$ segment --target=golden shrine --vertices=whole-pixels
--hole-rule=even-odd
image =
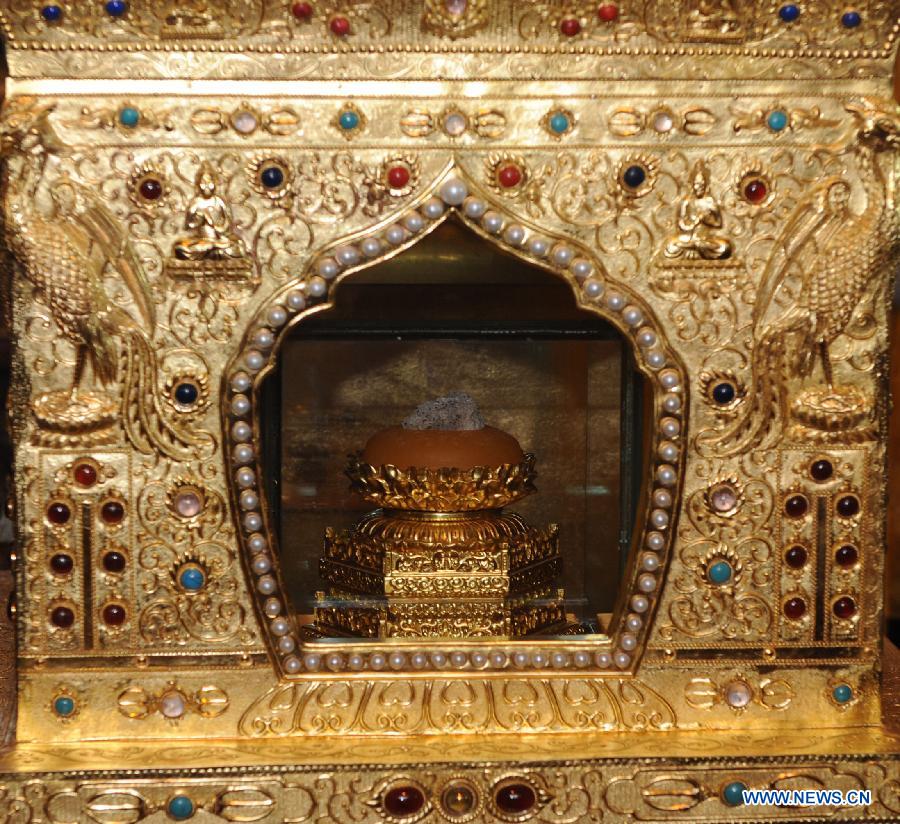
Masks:
[[[0,0],[8,69],[2,114],[3,226],[10,275],[5,288],[13,339],[10,426],[15,452],[15,662],[0,668],[0,728],[10,732],[0,755],[0,820],[36,824],[164,822],[639,822],[900,821],[900,656],[884,637],[888,317],[900,229],[897,194],[900,112],[892,94],[900,9],[892,0],[841,2],[482,0],[219,0]],[[865,805],[745,804],[745,790],[870,791]],[[463,423],[421,426],[403,420],[423,403],[461,391],[478,406]],[[394,452],[360,453],[370,436],[398,426]],[[517,451],[489,454],[488,427],[515,442]],[[429,463],[421,443],[456,444]]]

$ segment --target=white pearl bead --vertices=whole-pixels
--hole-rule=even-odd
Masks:
[[[234,449],[232,453],[233,461],[238,464],[247,464],[253,461],[254,455],[254,451],[252,447],[246,444],[238,444]]]
[[[643,328],[638,332],[637,337],[638,344],[643,348],[647,348],[655,345],[657,341],[657,337],[654,331],[648,328]]]
[[[254,333],[253,340],[255,345],[262,349],[268,349],[274,344],[275,338],[271,331],[267,328],[261,328]]]
[[[380,255],[382,251],[382,242],[376,237],[365,237],[360,244],[360,247],[364,256],[368,258],[374,258]]]
[[[529,657],[528,653],[521,651],[516,651],[512,657],[512,663],[518,668],[524,668],[528,666],[529,661]]]
[[[660,444],[658,452],[661,459],[668,462],[673,462],[677,461],[679,454],[679,448],[669,441],[665,441]]]
[[[474,219],[478,219],[484,214],[487,209],[487,204],[483,201],[473,197],[468,197],[464,202],[463,209],[467,217]]]
[[[285,659],[283,664],[285,671],[289,674],[297,674],[301,669],[301,661],[296,657],[292,656]]]
[[[663,406],[667,412],[674,413],[678,412],[681,408],[682,404],[681,399],[677,394],[667,394],[663,400]]]
[[[533,236],[528,243],[528,249],[535,257],[544,257],[549,253],[550,245],[549,241],[545,238],[538,236]]]
[[[577,259],[572,262],[571,269],[577,279],[582,280],[588,278],[593,273],[594,269],[593,265],[590,261],[583,259]]]
[[[578,651],[573,654],[573,659],[576,666],[582,668],[588,666],[591,661],[591,657],[589,653],[582,651]]]
[[[469,659],[465,652],[455,651],[450,654],[450,662],[452,666],[458,669],[464,667]]]
[[[665,389],[670,390],[674,389],[679,383],[679,374],[673,370],[665,370],[659,374],[660,383]]]
[[[430,198],[422,207],[422,211],[425,216],[431,220],[435,220],[440,217],[444,213],[445,207],[444,203],[439,198]]]
[[[512,224],[504,231],[503,238],[507,244],[516,247],[521,246],[524,241],[526,236],[526,232],[525,228],[517,224]]]
[[[252,561],[252,568],[254,573],[258,575],[262,575],[269,572],[272,568],[271,561],[266,555],[259,555]]]
[[[398,224],[393,224],[385,230],[385,237],[389,244],[396,246],[402,244],[406,237],[406,232],[404,228]]]
[[[266,537],[259,533],[255,533],[248,537],[248,545],[252,552],[256,554],[265,551],[267,547]]]
[[[363,669],[365,665],[365,659],[360,653],[351,653],[348,657],[347,662],[350,669],[355,671],[359,671]]]
[[[655,506],[663,508],[669,508],[672,503],[672,497],[669,490],[657,488],[653,494],[653,501]]]
[[[631,659],[630,655],[623,651],[617,651],[614,656],[614,662],[619,669],[625,669],[629,666]]]
[[[674,126],[674,121],[672,115],[664,111],[660,111],[653,117],[653,126],[654,130],[661,134],[671,131]]]
[[[387,657],[381,653],[373,653],[369,658],[369,667],[373,670],[378,671],[384,669],[387,664]]]
[[[623,633],[620,639],[620,646],[627,651],[633,651],[637,645],[637,639],[633,633]]]
[[[652,573],[658,569],[660,564],[658,556],[652,553],[644,553],[642,557],[642,561],[641,565],[644,570]]]
[[[631,600],[631,606],[633,610],[638,613],[643,613],[647,611],[649,607],[649,601],[645,596],[639,595],[634,595]]]
[[[647,534],[646,544],[648,548],[654,551],[661,551],[665,546],[665,538],[663,534],[654,531]]]
[[[490,662],[492,667],[500,669],[506,666],[508,659],[506,653],[498,650],[490,653]]]
[[[258,508],[259,502],[258,496],[252,490],[246,490],[241,493],[239,500],[242,509],[247,510],[253,510]]]
[[[251,387],[252,383],[250,377],[244,372],[238,372],[233,375],[231,381],[231,387],[233,391],[241,393],[246,392]]]
[[[177,692],[168,692],[160,699],[160,712],[164,717],[172,719],[179,718],[184,714],[186,707],[185,701],[182,695]]]
[[[282,606],[280,602],[277,598],[269,598],[265,601],[263,609],[267,617],[274,618],[281,614]]]
[[[290,291],[286,297],[286,302],[292,311],[300,311],[305,308],[306,304],[305,296],[301,290],[297,289]]]
[[[659,509],[654,509],[651,514],[651,523],[658,529],[663,529],[669,524],[669,516],[666,511]]]
[[[742,681],[735,681],[728,684],[725,689],[725,696],[727,704],[734,708],[742,708],[748,706],[752,699],[753,693],[749,685]]]
[[[656,589],[657,583],[656,579],[652,574],[645,573],[640,576],[638,580],[638,585],[641,590],[642,591],[647,593],[652,592]]]
[[[636,632],[640,630],[643,624],[643,619],[639,615],[632,613],[627,616],[626,621],[626,626],[630,632]]]
[[[271,622],[270,627],[273,634],[277,636],[283,636],[288,634],[290,627],[287,621],[283,618],[277,618]]]
[[[254,372],[259,371],[265,363],[265,358],[258,350],[248,350],[244,357],[244,361],[245,365],[249,371]]]
[[[316,653],[309,653],[304,656],[303,661],[305,668],[309,671],[317,671],[321,665],[321,656]]]
[[[427,666],[428,662],[427,656],[422,652],[415,652],[410,658],[410,664],[415,669],[423,669]]]
[[[318,262],[316,271],[319,275],[327,280],[333,279],[340,271],[340,267],[337,260],[333,258],[324,258]],[[343,247],[336,252],[342,256],[338,258],[344,266],[351,265],[358,260],[358,254],[353,247]],[[351,260],[354,256],[357,260]]]
[[[244,395],[237,395],[233,397],[231,404],[231,410],[233,414],[239,417],[245,416],[250,411],[251,405],[249,399]]]
[[[313,277],[308,280],[308,290],[310,295],[314,297],[323,297],[327,292],[327,283],[323,278],[316,276]]]
[[[395,652],[390,654],[388,661],[391,668],[395,670],[402,669],[406,664],[406,655],[401,652]]]
[[[251,427],[244,421],[238,421],[232,428],[232,436],[235,441],[242,442],[247,441],[251,438],[252,432]]]
[[[359,262],[360,256],[358,249],[354,246],[350,245],[347,245],[336,248],[335,253],[336,261],[343,266],[352,266]],[[319,274],[328,279],[328,275],[320,269]],[[332,277],[337,274],[336,267],[334,267],[334,274]],[[327,264],[327,258],[323,263]]]
[[[566,653],[556,652],[551,655],[551,663],[554,668],[559,669],[565,668],[569,662],[569,658]]]
[[[661,369],[665,364],[665,356],[660,350],[652,350],[647,352],[646,359],[649,366],[654,369]]]
[[[623,311],[623,319],[628,326],[636,327],[643,323],[644,318],[641,312],[637,307],[627,305]]]
[[[620,311],[625,305],[625,298],[621,295],[617,293],[611,293],[607,296],[606,303],[609,308],[614,311]]]
[[[568,267],[574,258],[574,250],[571,248],[562,244],[557,244],[553,249],[551,255],[552,260],[558,267]]]
[[[504,218],[498,213],[492,211],[484,214],[482,220],[482,224],[485,230],[492,234],[498,234],[502,229],[504,225]]]
[[[669,465],[661,465],[657,471],[657,478],[660,484],[664,486],[670,486],[674,485],[677,479],[677,476],[673,467]]]
[[[602,652],[596,654],[595,659],[597,666],[603,668],[607,668],[611,665],[612,661],[612,656],[608,653]]]
[[[249,532],[255,532],[262,528],[263,524],[261,514],[254,512],[246,514],[243,520],[244,528]]]
[[[542,668],[548,665],[549,661],[549,657],[546,653],[538,651],[533,653],[531,657],[531,661],[534,667],[538,668]]]
[[[278,650],[283,654],[288,654],[294,651],[296,647],[296,643],[293,637],[287,634],[278,640]]]
[[[592,299],[599,298],[603,293],[605,288],[603,283],[594,278],[588,278],[583,285],[584,291],[587,296]]]
[[[462,180],[455,178],[451,178],[444,183],[440,190],[440,198],[447,204],[453,206],[459,206],[464,202],[468,194],[468,190],[466,185]]]
[[[270,325],[274,327],[281,327],[287,320],[287,313],[283,306],[278,305],[271,307],[267,314],[267,320]]]
[[[338,653],[330,653],[326,659],[326,665],[330,671],[341,671],[344,667],[344,657]]]
[[[484,667],[488,659],[486,653],[479,651],[473,651],[469,656],[471,664],[475,668],[480,668]]]
[[[441,668],[445,666],[447,662],[447,657],[444,653],[440,652],[432,652],[430,656],[432,664],[435,668]]]
[[[275,592],[277,587],[275,579],[271,576],[263,576],[257,580],[257,590],[264,595],[270,595]]]
[[[677,419],[671,418],[663,418],[660,422],[660,428],[663,434],[668,438],[672,438],[677,437],[680,432],[680,423]]]
[[[421,231],[425,225],[425,220],[418,212],[412,212],[403,219],[403,223],[407,230],[415,234]]]

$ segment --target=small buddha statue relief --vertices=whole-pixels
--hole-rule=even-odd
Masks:
[[[683,198],[679,207],[677,221],[678,233],[667,240],[664,250],[665,257],[678,258],[714,260],[730,259],[733,249],[731,241],[722,235],[723,221],[719,206],[714,197],[709,194],[709,174],[705,164],[699,160],[692,171],[692,191]]]
[[[240,259],[246,257],[247,251],[244,243],[234,231],[231,210],[223,198],[217,193],[218,183],[213,166],[208,161],[201,164],[195,180],[196,194],[188,205],[185,226],[193,234],[176,242],[174,246],[175,258],[190,261]]]

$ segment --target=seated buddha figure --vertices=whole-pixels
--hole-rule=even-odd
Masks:
[[[242,258],[246,256],[246,248],[243,242],[234,232],[231,211],[224,199],[217,192],[218,184],[213,166],[208,161],[200,165],[196,178],[196,195],[188,205],[185,226],[193,232],[192,236],[180,239],[174,245],[174,255],[181,260],[217,260]]]
[[[683,198],[679,207],[677,223],[679,232],[667,240],[664,251],[667,258],[700,258],[708,260],[721,260],[729,258],[732,253],[732,244],[730,240],[718,233],[724,225],[718,203],[708,192],[709,178],[705,164],[699,160],[692,171],[692,192]]]

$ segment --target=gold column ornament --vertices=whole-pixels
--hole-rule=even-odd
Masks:
[[[888,317],[898,244],[897,159],[900,113],[891,91],[900,15],[894,0],[799,3],[513,0],[223,0],[219,2],[0,0],[9,74],[1,118],[3,232],[11,276],[5,293],[12,329],[11,433],[15,454],[17,646],[0,677],[16,684],[15,737],[0,754],[0,821],[60,824],[79,821],[582,822],[900,820],[899,661],[883,630]],[[473,633],[460,626],[327,636],[286,595],[266,412],[284,341],[345,306],[339,291],[450,222],[567,286],[577,307],[612,327],[645,383],[646,453],[631,546],[617,575],[618,601],[592,634]],[[794,808],[742,804],[742,788],[869,790],[868,806]],[[329,534],[323,566],[333,585],[339,568],[367,569],[368,530],[421,528],[391,514],[370,519],[347,538]],[[539,587],[550,593],[566,534],[529,528],[506,512],[489,523],[515,533],[510,558],[522,547],[548,561]],[[387,495],[402,476],[379,477],[379,464],[355,466],[354,482]],[[378,587],[387,587],[402,553],[378,552]],[[512,562],[499,589],[514,588]]]

